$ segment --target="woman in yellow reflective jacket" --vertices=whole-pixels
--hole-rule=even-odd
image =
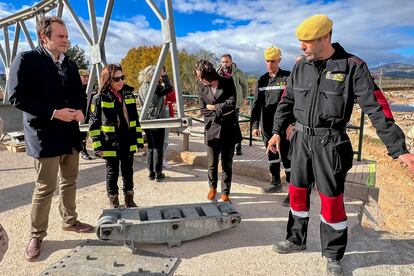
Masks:
[[[89,122],[89,134],[93,141],[92,145],[96,155],[105,159],[107,168],[106,181],[107,194],[109,199],[109,203],[112,208],[119,208],[118,189],[117,183],[119,174],[119,166],[121,167],[121,171],[123,183],[123,191],[125,198],[125,207],[136,207],[133,197],[133,157],[138,148],[143,148],[143,139],[136,106],[136,101],[132,92],[133,88],[124,83],[125,77],[119,65],[110,64],[103,68],[100,78],[101,82],[101,86],[98,94],[93,97],[90,109],[91,110]]]

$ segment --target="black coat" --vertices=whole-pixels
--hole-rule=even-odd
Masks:
[[[65,77],[60,75],[57,67],[44,48],[39,47],[31,51],[24,52],[16,56],[10,68],[7,93],[9,97],[9,102],[15,107],[23,111],[23,121],[27,151],[27,154],[35,158],[60,156],[60,155],[72,153],[72,149],[75,148],[79,151],[81,148],[81,141],[78,121],[74,121],[70,122],[66,122],[56,119],[51,120],[53,113],[55,109],[70,108],[82,110],[86,103],[86,97],[83,91],[77,65],[66,56],[62,63],[62,67],[66,72]]]
[[[204,116],[205,130],[205,143],[210,146],[225,145],[230,146],[241,141],[242,137],[235,111],[236,103],[236,91],[232,78],[227,78],[219,77],[219,84],[215,95],[211,92],[211,88],[200,84],[199,89],[199,105],[201,114]],[[208,110],[206,106],[209,104],[215,105],[215,110]]]

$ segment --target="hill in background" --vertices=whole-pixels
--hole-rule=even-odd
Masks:
[[[378,67],[372,68],[370,70],[373,76],[378,77],[382,74],[382,77],[387,78],[413,78],[414,80],[414,64],[396,63],[389,63]]]
[[[371,74],[376,78],[380,77],[382,70],[382,77],[385,78],[392,78],[405,79],[409,78],[410,79],[414,79],[414,64],[396,63],[388,63],[377,67],[371,68],[370,69]],[[245,73],[249,76],[257,78],[262,75],[265,71],[249,71]]]

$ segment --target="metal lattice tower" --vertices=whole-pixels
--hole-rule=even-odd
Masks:
[[[165,16],[160,10],[153,0],[145,0],[160,21],[162,33],[162,46],[161,51],[153,78],[150,85],[150,90],[142,110],[140,119],[143,128],[176,127],[184,126],[188,124],[188,119],[184,117],[184,111],[180,77],[179,76],[178,54],[173,16],[172,0],[165,0]],[[4,65],[6,74],[6,86],[4,90],[6,95],[7,84],[10,65],[17,54],[20,40],[20,32],[23,31],[25,37],[30,47],[34,49],[35,45],[27,27],[25,22],[34,18],[38,21],[38,19],[52,12],[56,12],[56,16],[61,17],[64,10],[68,12],[89,46],[91,55],[90,58],[91,65],[89,82],[87,86],[87,92],[89,96],[95,82],[96,76],[99,76],[104,66],[107,65],[106,56],[105,41],[115,0],[107,0],[102,25],[99,32],[96,18],[95,5],[94,0],[87,0],[91,33],[88,32],[70,4],[69,0],[45,0],[29,8],[18,12],[0,20],[0,29],[3,29],[4,42],[4,46],[0,45],[0,56]],[[170,51],[172,65],[174,85],[176,96],[177,113],[178,117],[176,118],[161,119],[149,121],[145,119],[147,115],[150,100],[154,94],[168,51]],[[9,34],[10,28],[14,28],[14,35],[12,44]],[[5,103],[8,95],[4,96]]]

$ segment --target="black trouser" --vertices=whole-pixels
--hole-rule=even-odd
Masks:
[[[82,152],[87,154],[86,143],[87,138],[88,136],[88,132],[81,132],[81,140],[82,148],[81,150]]]
[[[235,113],[237,120],[238,124],[239,122],[240,109],[238,108],[235,109]],[[243,143],[239,142],[235,144],[235,150],[237,151],[241,151],[241,144]]]
[[[118,185],[117,185],[119,173],[119,167],[121,167],[121,171],[123,184],[123,192],[125,193],[129,191],[133,191],[134,184],[133,181],[133,154],[128,155],[117,157],[113,157],[105,159],[107,172],[106,175],[106,187],[108,195],[118,195]]]
[[[306,244],[307,228],[308,228],[311,185],[315,181],[318,188],[321,200],[321,214],[320,233],[322,253],[323,256],[338,260],[343,257],[347,243],[347,219],[343,201],[344,185],[347,171],[352,167],[353,150],[347,134],[325,135],[318,135],[312,136],[296,130],[292,142],[291,162],[295,165],[292,168],[291,185],[289,186],[290,202],[291,208],[287,225],[287,235],[286,239],[296,244]]]
[[[221,186],[221,190],[222,194],[226,195],[230,194],[231,183],[232,179],[232,167],[234,152],[234,145],[213,146],[213,147],[207,145],[208,170],[209,186],[217,189],[218,177],[218,170],[219,156],[221,153],[222,175]]]
[[[272,176],[272,181],[280,181],[280,163],[282,162],[286,175],[286,183],[290,183],[291,162],[288,157],[289,148],[291,143],[286,139],[286,135],[281,135],[280,148],[281,154],[281,158],[279,158],[279,153],[274,153],[269,151],[267,155],[268,156],[269,170]],[[270,132],[262,131],[262,135],[264,142],[266,149],[269,141],[273,134]]]
[[[144,129],[148,145],[147,156],[147,167],[150,173],[154,173],[154,172],[158,173],[162,172],[163,152],[163,148],[165,129],[162,128],[158,129]]]

